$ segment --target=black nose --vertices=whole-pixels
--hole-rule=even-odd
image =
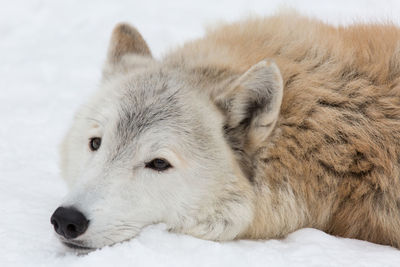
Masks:
[[[51,217],[51,223],[54,227],[54,229],[58,234],[63,236],[68,239],[75,238],[82,234],[86,231],[89,222],[83,214],[73,207],[58,207],[55,211]]]

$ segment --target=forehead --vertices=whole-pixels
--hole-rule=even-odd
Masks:
[[[172,82],[170,77],[160,72],[153,74],[144,74],[139,76],[135,76],[126,83],[118,100],[115,107],[117,111],[117,115],[116,132],[119,137],[131,139],[145,131],[153,127],[164,128],[168,128],[181,123],[185,113],[185,105],[183,95],[185,94],[182,86],[175,82]]]

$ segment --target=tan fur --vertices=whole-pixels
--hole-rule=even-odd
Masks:
[[[392,25],[358,25],[336,28],[318,21],[291,14],[281,15],[263,19],[252,19],[212,29],[204,38],[188,43],[166,57],[165,61],[170,65],[181,65],[203,73],[209,80],[202,82],[203,87],[216,100],[230,82],[229,78],[242,74],[259,61],[269,58],[275,60],[283,76],[284,94],[279,118],[270,136],[261,141],[247,140],[247,144],[258,143],[257,149],[246,148],[254,174],[255,210],[256,214],[252,224],[240,237],[245,238],[280,238],[301,227],[313,227],[335,235],[360,239],[400,247],[400,47],[400,29]]]

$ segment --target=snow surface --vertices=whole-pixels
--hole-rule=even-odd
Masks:
[[[246,0],[205,0],[196,2],[184,1],[84,1],[72,0],[66,1],[38,0],[12,1],[0,0],[0,182],[0,266],[241,266],[400,266],[400,250],[361,241],[334,237],[313,229],[299,230],[283,240],[255,241],[242,241],[222,243],[212,242],[166,232],[163,225],[149,227],[133,240],[81,256],[66,252],[54,236],[49,217],[67,190],[59,176],[57,146],[71,122],[74,111],[96,88],[110,33],[115,23],[122,21],[130,22],[139,28],[157,57],[171,47],[203,34],[203,26],[221,20],[233,20],[251,14],[269,15],[283,5],[280,1]],[[399,25],[400,1],[313,1],[302,1],[288,1],[283,7],[295,7],[303,13],[317,17],[334,24],[346,24],[355,21],[384,21],[391,20]]]

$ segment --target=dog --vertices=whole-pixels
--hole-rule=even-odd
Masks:
[[[51,218],[57,237],[68,247],[82,251],[94,249],[131,239],[145,226],[163,222],[171,231],[209,240],[222,241],[241,239],[277,239],[303,227],[312,227],[333,235],[400,247],[400,29],[394,25],[364,24],[336,27],[290,12],[263,18],[252,18],[211,28],[203,38],[188,42],[172,51],[161,60],[154,59],[144,39],[135,28],[123,23],[116,26],[112,34],[100,87],[76,114],[74,121],[61,146],[61,173],[70,191]]]

